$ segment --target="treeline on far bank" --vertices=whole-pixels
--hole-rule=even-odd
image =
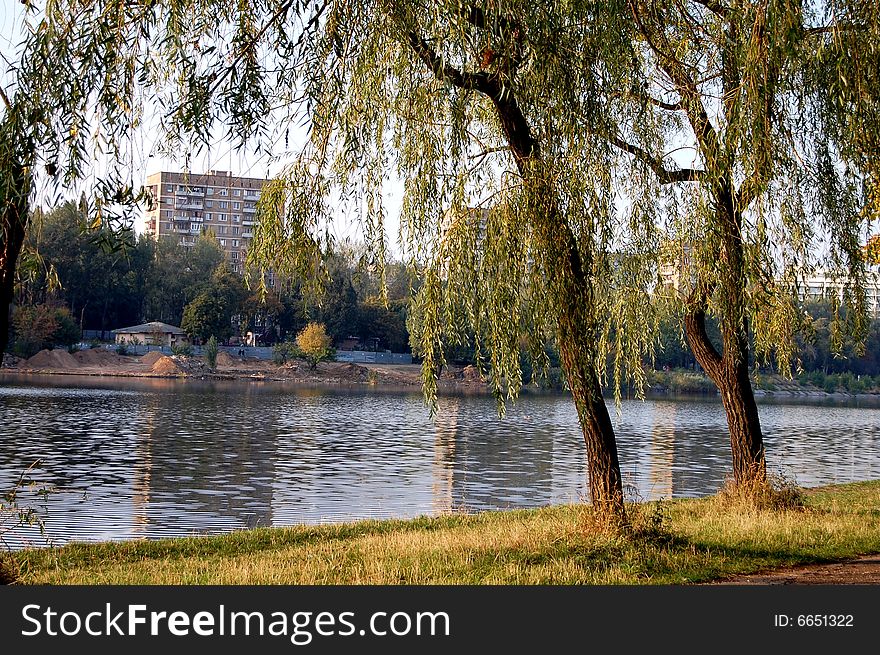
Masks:
[[[89,229],[77,205],[69,203],[36,217],[18,270],[17,291],[10,344],[14,353],[28,356],[45,347],[70,345],[82,340],[82,330],[106,331],[152,321],[160,321],[185,328],[193,338],[204,342],[212,335],[222,342],[252,332],[266,345],[293,340],[311,321],[323,324],[335,347],[358,347],[371,350],[411,351],[407,319],[410,293],[419,280],[400,263],[389,262],[385,269],[388,305],[380,301],[380,280],[360,263],[359,253],[353,248],[328,254],[327,267],[331,278],[319,303],[296,284],[279,287],[264,298],[226,265],[222,250],[212,234],[202,235],[193,247],[181,247],[174,241],[132,235],[126,247],[120,247],[118,235]],[[832,346],[832,307],[822,300],[805,306],[810,318],[807,335],[798,338],[800,369],[794,372],[797,381],[831,391],[841,389],[857,392],[880,388],[880,320],[873,318],[863,353],[859,354],[850,343],[838,354]],[[699,366],[683,338],[678,318],[670,315],[661,322],[649,384],[677,391],[714,393],[714,386],[699,370]],[[564,384],[554,343],[546,345],[550,369],[541,386],[560,387]],[[447,347],[446,360],[457,365],[474,363],[474,350],[466,346]],[[525,352],[521,358],[525,383],[537,377]],[[720,346],[720,333],[711,318],[707,319],[710,338]],[[771,362],[756,368],[763,374],[778,374]],[[758,387],[772,388],[773,382],[758,375]]]
[[[83,214],[73,202],[35,217],[19,266],[10,342],[12,352],[26,357],[45,347],[66,346],[80,341],[84,331],[109,331],[156,320],[184,328],[194,340],[204,342],[212,335],[222,342],[254,332],[258,341],[266,345],[292,339],[311,322],[322,323],[335,344],[358,344],[364,348],[409,353],[406,311],[412,281],[404,266],[391,262],[386,267],[387,304],[379,300],[379,281],[358,264],[359,254],[352,250],[335,252],[327,257],[330,279],[319,302],[296,285],[271,290],[264,298],[253,283],[249,289],[243,277],[230,269],[215,236],[203,233],[192,247],[182,247],[174,241],[130,234],[126,242],[106,230],[89,230]]]

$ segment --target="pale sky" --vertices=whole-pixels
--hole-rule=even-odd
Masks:
[[[188,168],[193,173],[205,172],[211,169],[229,171],[235,176],[270,177],[280,174],[287,160],[283,159],[271,161],[268,155],[257,156],[252,152],[237,152],[230,143],[218,137],[210,148],[198,154],[192,154]],[[130,167],[134,185],[142,185],[147,175],[160,171],[181,171],[187,167],[187,159],[183,154],[176,158],[159,155],[156,140],[156,129],[150,129],[151,122],[148,117],[144,122],[147,126],[136,135],[132,148]],[[0,0],[0,83],[7,90],[10,83],[9,65],[15,65],[18,59],[18,46],[22,40],[24,13],[23,5],[17,0]],[[389,252],[393,254],[401,252],[397,242],[400,183],[392,183],[386,196],[387,208],[386,233],[388,237]],[[340,214],[333,222],[331,231],[337,239],[360,240],[361,231],[355,217],[345,215]],[[305,132],[291,129],[290,146],[295,147],[305,139]],[[46,198],[50,193],[38,194],[37,203],[48,204]],[[140,233],[143,227],[143,221],[139,219],[135,224],[136,231]],[[69,191],[63,194],[71,198],[77,198],[79,192]],[[96,171],[101,169],[101,162],[95,162]],[[276,155],[285,154],[279,150]]]

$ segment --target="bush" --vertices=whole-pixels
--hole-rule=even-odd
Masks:
[[[217,340],[213,335],[207,341],[204,351],[206,362],[210,369],[215,369],[217,357],[219,350]]]
[[[280,366],[286,364],[287,362],[302,356],[301,352],[295,343],[285,341],[277,344],[273,348],[273,359],[274,363]]]
[[[79,328],[66,307],[58,307],[45,304],[41,305],[17,307],[13,315],[13,324],[15,336],[14,353],[24,357],[29,357],[44,349],[58,345],[68,347],[80,340],[81,334]]]
[[[119,344],[116,348],[116,353],[119,355],[124,356],[128,355],[128,349],[126,345],[124,344]]]
[[[171,345],[171,351],[173,355],[182,356],[193,356],[193,347],[189,344],[184,344],[180,345]]]
[[[335,352],[331,347],[331,338],[327,333],[323,324],[311,322],[297,335],[296,342],[303,356],[309,364],[311,369],[315,369],[319,362],[335,359]]]

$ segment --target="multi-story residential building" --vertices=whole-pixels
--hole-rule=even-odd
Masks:
[[[145,232],[155,238],[172,237],[183,247],[192,247],[202,231],[211,231],[217,238],[233,271],[242,272],[246,253],[254,234],[256,206],[263,186],[268,180],[261,178],[236,177],[227,171],[211,170],[202,174],[163,171],[147,176],[146,185],[151,191],[154,201],[145,214]]]
[[[800,299],[814,301],[833,297],[839,300],[843,299],[844,292],[849,283],[845,277],[833,276],[829,271],[820,268],[815,270],[813,274],[799,280],[797,284],[797,294]],[[688,275],[688,262],[683,263],[665,261],[659,265],[661,288],[678,290]],[[865,283],[866,307],[869,314],[874,317],[880,317],[880,273],[872,268],[866,272]]]
[[[834,297],[842,299],[848,280],[830,275],[827,271],[819,269],[811,276],[807,277],[799,287],[799,294],[802,299],[818,300],[824,298]],[[880,274],[873,270],[868,269],[865,280],[865,289],[867,310],[870,315],[876,317],[880,316]]]

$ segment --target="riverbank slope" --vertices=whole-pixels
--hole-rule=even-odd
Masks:
[[[431,518],[248,530],[221,536],[64,546],[60,548],[22,551],[5,555],[4,565],[24,584],[648,584],[686,584],[725,580],[778,568],[838,561],[880,552],[880,480],[804,490],[801,505],[795,508],[754,510],[732,501],[723,493],[711,498],[654,502],[629,506],[636,529],[631,536],[597,530],[585,505],[560,506],[531,510],[447,515]]]
[[[101,347],[72,353],[62,350],[43,351],[26,360],[5,354],[2,368],[4,372],[25,375],[71,375],[88,376],[277,381],[322,385],[361,385],[391,387],[418,387],[422,385],[420,364],[360,364],[341,362],[323,362],[312,368],[300,359],[281,364],[250,357],[234,357],[221,351],[214,369],[209,368],[202,357],[182,356],[166,356],[155,350],[142,356],[123,356]],[[880,397],[880,377],[846,375],[814,373],[793,378],[763,373],[752,381],[755,394],[760,397],[800,397],[817,398]],[[706,375],[699,371],[675,369],[666,371],[648,370],[645,391],[649,395],[682,395],[717,396],[717,388]],[[438,379],[438,389],[490,393],[490,387],[474,366],[447,365]],[[558,369],[552,369],[548,380],[542,380],[540,385],[528,385],[529,389],[564,391],[564,381]],[[626,396],[634,396],[634,390],[628,389]]]

